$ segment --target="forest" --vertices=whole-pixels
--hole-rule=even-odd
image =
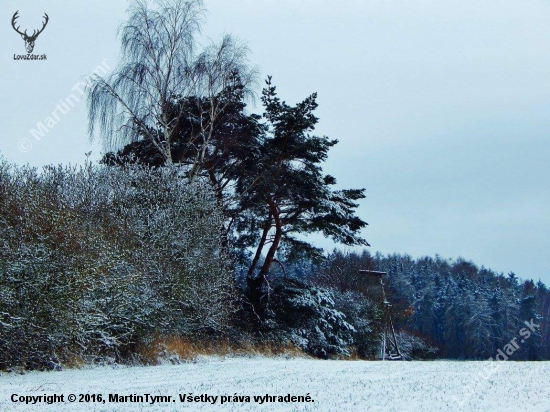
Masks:
[[[318,98],[314,92],[293,106],[280,98],[272,76],[260,83],[256,70],[249,64],[247,46],[228,35],[209,45],[197,42],[204,8],[200,0],[134,1],[120,30],[120,60],[116,69],[103,77],[95,75],[88,89],[89,135],[101,142],[106,152],[99,165],[88,160],[81,166],[50,166],[40,169],[0,161],[0,370],[56,369],[86,364],[179,362],[189,353],[300,354],[321,358],[378,359],[386,299],[391,302],[396,338],[405,359],[489,359],[519,334],[525,338],[513,355],[512,360],[550,360],[550,292],[543,283],[495,272],[466,260],[370,253],[359,202],[365,198],[364,188],[341,188],[336,178],[321,169],[337,139],[316,135]],[[347,249],[327,252],[309,241],[309,234],[321,234]],[[386,297],[382,297],[379,285],[359,270],[385,271]],[[524,336],[525,321],[537,327]],[[259,107],[248,107],[256,99]]]

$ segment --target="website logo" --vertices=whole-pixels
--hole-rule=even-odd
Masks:
[[[11,21],[13,29],[21,36],[25,43],[25,47],[27,52],[27,56],[18,55],[14,55],[14,60],[24,59],[25,60],[46,60],[46,55],[37,56],[30,54],[33,52],[35,45],[35,41],[45,28],[48,23],[49,19],[48,15],[45,12],[43,17],[45,20],[43,23],[42,28],[38,30],[34,29],[32,35],[27,35],[27,28],[24,32],[20,31],[20,27],[19,25],[16,27],[18,15],[18,11],[16,11],[12,18],[12,21]]]

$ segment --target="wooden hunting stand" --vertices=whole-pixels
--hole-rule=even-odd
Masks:
[[[382,302],[384,307],[383,322],[383,329],[381,343],[381,353],[379,359],[384,360],[402,360],[402,356],[399,349],[397,342],[391,314],[391,306],[392,306],[386,297],[383,280],[383,276],[387,275],[387,272],[368,270],[359,270],[360,274],[379,279],[382,295]]]

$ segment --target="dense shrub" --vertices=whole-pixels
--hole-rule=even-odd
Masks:
[[[382,320],[382,312],[379,307],[375,303],[358,292],[350,291],[342,292],[336,289],[332,289],[332,294],[335,304],[335,308],[344,314],[347,321],[354,326],[353,339],[352,343],[358,356],[365,359],[374,359],[379,355],[380,349],[380,338],[383,327]]]
[[[310,285],[302,281],[291,279],[280,280],[274,287],[271,296],[268,319],[266,325],[272,329],[272,335],[276,335],[281,342],[287,340],[292,344],[298,346],[307,353],[322,358],[349,356],[349,349],[353,342],[353,335],[355,328],[347,322],[344,314],[336,309],[333,296],[328,290]]]
[[[231,275],[219,237],[222,218],[208,184],[202,181],[188,182],[178,168],[149,169],[136,166],[124,168],[84,167],[47,167],[41,171],[28,167],[16,167],[2,161],[0,171],[0,370],[16,367],[33,368],[52,368],[76,360],[120,359],[131,353],[137,343],[155,334],[168,333],[187,337],[220,334],[227,328],[233,308],[234,295]]]
[[[417,333],[412,333],[405,330],[401,330],[396,333],[396,338],[402,355],[405,360],[417,360],[434,359],[438,353],[438,348],[430,344]]]

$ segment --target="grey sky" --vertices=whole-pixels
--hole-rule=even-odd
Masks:
[[[319,132],[341,141],[332,151],[325,171],[335,175],[342,187],[366,187],[367,196],[358,213],[371,224],[364,234],[374,251],[465,257],[492,269],[550,282],[550,166],[548,159],[550,152],[550,2],[539,0],[365,0],[321,1],[305,0],[205,0],[210,13],[203,32],[214,39],[229,32],[249,43],[252,61],[264,76],[271,73],[282,97],[293,104],[315,90],[319,93]],[[28,131],[49,116],[60,99],[68,97],[73,86],[105,59],[114,68],[119,49],[115,31],[125,16],[126,0],[84,2],[31,0],[3,0],[0,6],[0,105],[3,121],[0,143],[0,153],[11,162],[36,164],[82,162],[85,152],[92,150],[98,159],[100,148],[87,142],[85,101],[82,101],[38,142],[34,140]],[[13,61],[13,54],[24,54],[24,42],[11,28],[10,19],[18,9],[22,28],[39,28],[44,10],[51,18],[48,26],[37,40],[34,53],[48,55],[47,62]],[[34,148],[25,154],[17,148],[21,138],[30,138]]]

